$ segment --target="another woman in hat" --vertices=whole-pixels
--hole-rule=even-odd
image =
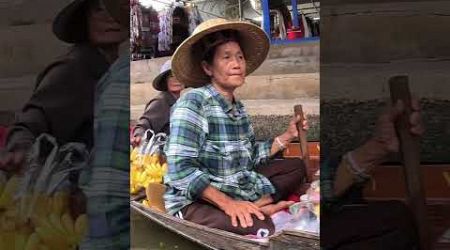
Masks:
[[[15,169],[20,166],[24,159],[25,152],[30,148],[36,137],[43,133],[47,133],[55,137],[60,145],[69,142],[78,142],[85,143],[90,149],[93,139],[93,122],[94,90],[97,82],[117,56],[118,45],[127,38],[129,32],[112,19],[100,0],[75,0],[65,7],[55,18],[53,24],[53,31],[57,38],[64,42],[72,44],[68,53],[64,55],[44,69],[38,77],[32,96],[18,115],[14,124],[11,128],[7,140],[7,148],[9,152],[0,159],[0,168],[6,168]]]
[[[140,117],[138,122],[133,131],[133,135],[131,139],[131,144],[135,146],[139,145],[140,141],[146,130],[150,129],[157,133],[162,132],[168,134],[170,133],[169,120],[170,114],[170,110],[180,96],[184,86],[172,73],[171,68],[171,61],[169,60],[163,64],[161,68],[160,73],[153,81],[153,86],[156,90],[161,91],[156,97],[149,101],[146,106],[144,114]]]
[[[293,203],[284,201],[291,194],[298,191],[305,175],[304,163],[298,159],[287,160],[275,163],[268,160],[299,135],[295,124],[300,121],[299,117],[293,118],[290,122],[286,132],[264,143],[256,143],[252,125],[242,103],[234,96],[234,91],[245,83],[245,76],[257,69],[267,56],[269,48],[268,38],[260,28],[246,22],[214,19],[200,24],[190,37],[182,43],[173,56],[172,69],[178,79],[189,87],[197,87],[182,96],[173,107],[170,123],[170,135],[166,150],[169,169],[164,179],[168,188],[164,196],[166,209],[169,213],[200,224],[241,234],[274,233],[274,225],[269,216]]]

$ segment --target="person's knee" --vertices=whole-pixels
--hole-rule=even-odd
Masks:
[[[269,234],[264,236],[266,236],[271,235],[275,233],[275,226],[270,216],[265,216],[264,220],[260,220],[254,215],[252,215],[253,223],[253,231],[251,234],[257,235],[258,233],[258,231],[263,230],[260,232],[264,232]],[[265,235],[261,235],[259,236],[263,236]]]
[[[293,160],[290,165],[290,169],[289,174],[294,179],[300,184],[305,180],[306,176],[306,167],[303,160],[301,159],[293,159]]]

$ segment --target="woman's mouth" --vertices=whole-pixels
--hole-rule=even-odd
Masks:
[[[119,28],[109,28],[104,30],[106,31],[104,32],[121,32],[121,29]]]

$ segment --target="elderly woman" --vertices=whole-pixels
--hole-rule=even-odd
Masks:
[[[269,141],[261,143],[256,143],[252,126],[243,105],[234,95],[234,91],[245,83],[245,76],[253,72],[265,59],[268,53],[269,43],[267,36],[260,28],[246,22],[213,19],[205,22],[198,26],[191,37],[181,44],[173,56],[172,69],[179,80],[194,89],[182,96],[173,107],[170,126],[171,134],[166,147],[166,153],[169,166],[165,181],[168,188],[164,196],[166,208],[169,213],[196,223],[241,234],[257,234],[260,229],[271,234],[275,231],[270,215],[277,211],[287,207],[293,203],[284,201],[292,193],[298,191],[303,179],[305,170],[302,160],[296,159],[291,161],[269,162],[270,158],[299,135],[295,124],[300,121],[300,117],[292,118],[286,132]]]
[[[68,52],[57,60],[49,64],[38,76],[33,93],[21,111],[17,114],[15,123],[11,127],[7,138],[6,147],[9,152],[0,158],[0,169],[4,168],[15,169],[23,163],[26,153],[39,135],[45,133],[54,136],[59,144],[64,144],[70,142],[81,142],[91,148],[93,143],[93,124],[94,92],[96,84],[111,64],[117,57],[118,45],[127,38],[128,32],[112,18],[100,0],[74,0],[59,12],[53,22],[53,31],[57,38],[66,43],[72,44]]]
[[[172,73],[171,68],[171,61],[169,60],[162,65],[159,75],[153,80],[153,88],[161,92],[156,97],[149,101],[146,106],[144,114],[140,117],[137,124],[133,130],[133,134],[131,140],[131,144],[135,146],[139,145],[142,137],[147,129],[150,129],[157,133],[163,132],[169,135],[170,131],[169,122],[170,110],[180,96],[184,86]]]

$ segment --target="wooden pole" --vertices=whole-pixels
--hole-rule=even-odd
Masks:
[[[295,107],[294,105],[294,110],[295,116],[300,116],[300,122],[297,123],[298,136],[299,138],[300,147],[302,158],[307,169],[309,169],[309,156],[307,140],[307,131],[304,130],[302,125],[305,119],[304,114],[302,109],[302,105],[296,105]]]
[[[420,144],[419,137],[415,136],[410,133],[410,127],[409,118],[412,111],[411,106],[411,99],[407,76],[395,76],[389,79],[391,98],[393,105],[399,100],[402,100],[405,108],[405,112],[401,116],[396,123],[396,129],[400,144],[400,151],[403,162],[403,166],[407,190],[407,199],[411,209],[414,214],[418,228],[419,237],[420,237],[421,250],[431,250],[429,232],[429,226],[427,216],[425,197],[423,186],[423,176],[420,165]]]

